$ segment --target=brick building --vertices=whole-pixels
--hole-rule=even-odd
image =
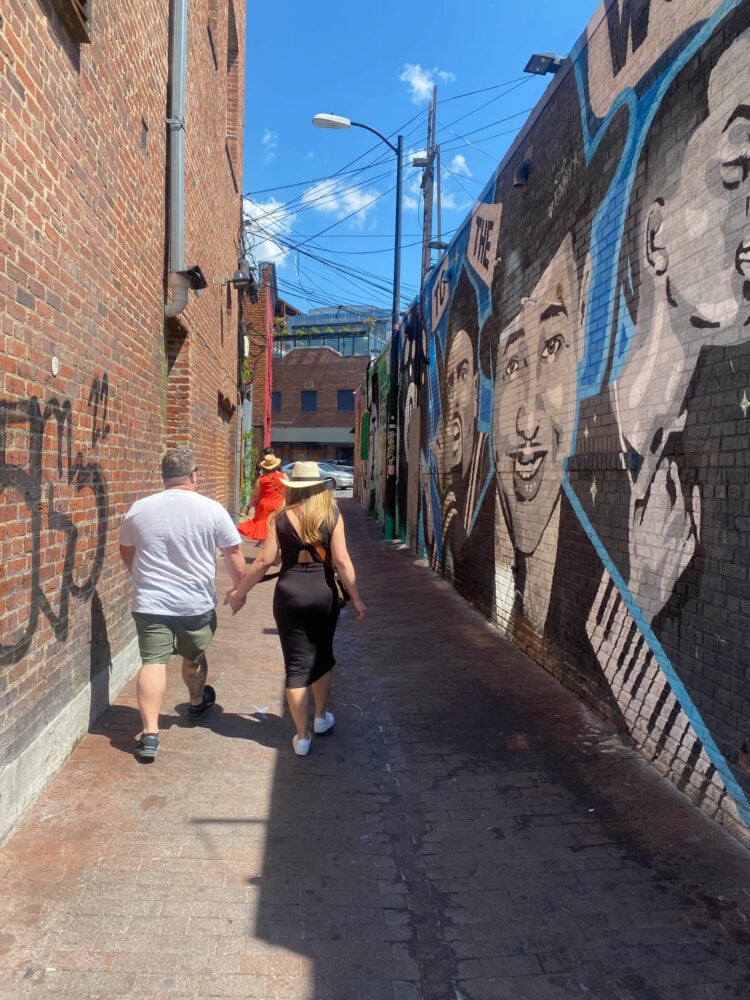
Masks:
[[[201,489],[236,512],[239,423],[237,291],[226,278],[237,269],[237,240],[240,220],[245,10],[236,0],[173,0],[170,8],[157,0],[44,0],[7,0],[0,23],[3,123],[0,186],[0,555],[0,841],[139,663],[130,610],[130,580],[118,557],[118,533],[123,514],[136,498],[160,487],[159,462],[165,447],[188,442],[197,452]]]
[[[391,313],[373,306],[339,306],[319,309],[287,317],[283,327],[275,336],[273,350],[272,441],[275,451],[285,460],[331,460],[354,464],[354,392],[363,384],[371,358],[382,349],[390,329]]]
[[[257,268],[259,279],[257,294],[251,298],[243,297],[240,324],[243,351],[241,375],[243,402],[243,505],[254,480],[255,463],[263,447],[271,444],[271,399],[274,322],[278,310],[284,307],[278,296],[275,265],[268,263],[260,263]]]
[[[283,357],[275,359],[273,368],[272,417],[272,444],[275,452],[285,462],[299,460],[336,460],[352,464],[354,444],[354,394],[361,384],[370,360],[368,356],[342,356],[330,347],[295,348]]]

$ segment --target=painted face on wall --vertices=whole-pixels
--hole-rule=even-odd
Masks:
[[[446,370],[445,452],[447,468],[458,469],[463,476],[470,467],[474,439],[477,410],[477,379],[472,342],[466,330],[460,329],[454,335],[448,355]]]
[[[493,448],[498,484],[505,501],[516,548],[527,554],[533,553],[550,518],[560,492],[563,474],[563,461],[569,453],[574,425],[576,396],[576,370],[580,345],[578,284],[571,239],[568,235],[527,300],[523,299],[519,316],[502,332],[498,348],[493,421]]]
[[[663,205],[663,224],[651,235],[653,259],[666,270],[669,302],[679,309],[690,326],[704,329],[710,343],[725,344],[747,340],[750,311],[750,80],[745,70],[750,60],[750,33],[748,29],[726,50],[711,74],[708,94],[709,116],[693,133],[685,151],[677,193]]]

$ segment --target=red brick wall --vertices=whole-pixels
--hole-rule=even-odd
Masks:
[[[167,331],[164,316],[167,224],[165,199],[167,155],[168,6],[156,0],[98,0],[91,21],[91,44],[76,45],[52,5],[7,0],[0,25],[0,100],[3,105],[0,189],[0,557],[0,762],[13,761],[98,676],[133,649],[129,578],[118,557],[118,531],[124,513],[135,498],[160,487],[159,460],[166,446],[187,441],[197,450],[201,488],[231,505],[234,489],[236,405],[237,308],[231,309],[221,278],[235,271],[240,202],[241,68],[236,64],[228,87],[226,9],[216,9],[209,33],[209,0],[190,2],[186,108],[186,263],[199,264],[209,284]],[[244,6],[234,9],[239,52],[244,51]],[[228,122],[232,122],[232,162],[228,156]]]
[[[201,488],[231,508],[233,503],[237,410],[230,415],[220,404],[220,397],[236,406],[237,312],[236,293],[220,283],[235,271],[237,263],[236,243],[240,220],[241,164],[236,157],[242,146],[242,116],[237,85],[239,62],[231,57],[238,44],[235,32],[243,41],[239,51],[244,51],[244,10],[241,5],[220,5],[212,31],[213,46],[207,42],[208,4],[201,1],[190,5],[186,105],[185,250],[187,267],[198,262],[209,284],[198,299],[191,293],[189,306],[179,319],[187,334],[180,350],[180,359],[187,348],[189,406],[185,408],[179,384],[180,363],[170,372],[168,413],[182,424],[170,443],[188,440],[196,450],[201,471]],[[223,105],[225,115],[215,113]]]
[[[245,300],[243,306],[243,326],[248,348],[247,361],[252,374],[252,419],[253,445],[256,450],[270,444],[271,415],[270,410],[271,378],[270,360],[272,348],[274,307],[272,290],[274,269],[270,264],[261,264],[258,269],[257,278],[259,286],[259,294],[257,303],[251,303]]]
[[[353,426],[354,411],[338,411],[338,389],[356,390],[361,384],[369,362],[367,357],[343,357],[331,349],[324,348],[297,348],[274,362],[274,390],[281,393],[281,410],[273,415],[274,427],[290,426],[311,427],[323,426],[336,427]],[[302,390],[315,390],[317,394],[317,409],[313,411],[302,411],[300,399]]]
[[[280,393],[281,409],[272,414],[273,430],[285,428],[310,428],[309,442],[315,442],[315,427],[339,427],[349,429],[354,426],[355,410],[338,410],[338,389],[356,390],[362,384],[370,358],[361,356],[343,357],[328,347],[317,348],[297,348],[273,363],[273,390]],[[335,459],[339,449],[334,445],[322,448],[320,453],[310,454],[291,445],[275,445],[276,452],[286,460],[310,458]],[[314,390],[317,394],[317,408],[313,411],[301,411],[301,394],[302,390]],[[354,441],[353,434],[350,441],[353,447]]]

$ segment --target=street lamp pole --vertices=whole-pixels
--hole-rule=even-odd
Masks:
[[[386,474],[384,493],[384,537],[390,540],[396,538],[396,493],[398,452],[397,447],[398,417],[398,399],[400,328],[400,285],[401,251],[402,180],[403,158],[403,135],[397,137],[396,213],[395,228],[392,327],[390,350],[390,377],[387,414],[387,441]]]
[[[362,128],[374,134],[392,150],[397,159],[396,186],[396,205],[392,311],[390,352],[390,381],[387,405],[387,438],[386,477],[383,501],[384,507],[384,534],[387,539],[394,539],[396,535],[396,484],[398,404],[399,339],[400,319],[401,228],[402,206],[403,136],[398,135],[396,146],[374,127],[332,114],[318,114],[311,120],[316,127],[339,129],[354,127]]]

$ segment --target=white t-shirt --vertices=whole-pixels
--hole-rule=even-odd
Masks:
[[[216,501],[193,491],[171,488],[136,501],[126,515],[121,528],[120,543],[124,546],[136,546],[132,570],[134,593],[133,610],[142,613],[174,615],[196,615],[211,610],[217,604],[214,583],[216,568],[216,550],[241,544],[242,539],[227,511]]]

